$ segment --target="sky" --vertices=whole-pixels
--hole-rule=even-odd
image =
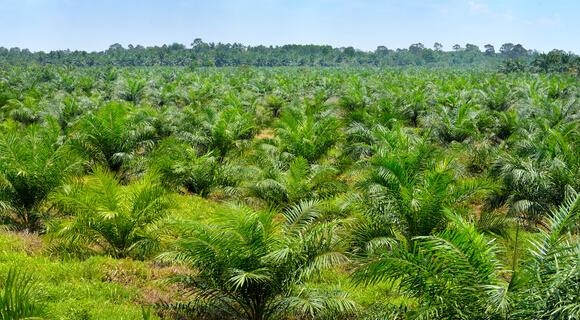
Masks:
[[[374,51],[379,45],[391,49],[406,48],[415,43],[422,43],[428,49],[436,42],[442,43],[444,51],[451,51],[453,45],[476,44],[483,50],[483,45],[492,44],[498,50],[503,43],[523,44],[524,48],[547,52],[555,48],[580,54],[580,19],[576,18],[580,10],[580,0],[570,0],[365,0],[193,0],[187,1],[171,0],[0,0],[0,47],[28,49],[32,51],[70,50],[105,51],[111,44],[155,46],[177,42],[189,47],[195,38],[200,38],[205,42],[239,43],[253,46],[262,45],[307,44],[330,45],[334,47],[352,47],[365,51]]]

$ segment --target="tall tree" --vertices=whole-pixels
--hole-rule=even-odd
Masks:
[[[474,44],[467,43],[465,48],[465,52],[480,52],[480,50],[478,46],[476,45],[472,45]]]
[[[495,50],[494,46],[490,44],[486,44],[484,47],[485,49],[485,53],[487,56],[491,56],[495,55]]]

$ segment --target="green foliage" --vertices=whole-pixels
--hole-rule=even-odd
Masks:
[[[506,74],[518,72],[525,72],[527,67],[525,63],[523,61],[519,60],[510,59],[506,59],[500,67],[500,72]]]
[[[245,112],[239,108],[231,107],[218,111],[213,108],[207,107],[198,112],[193,112],[186,115],[182,122],[182,127],[180,131],[177,135],[183,140],[197,147],[201,154],[206,154],[215,150],[220,161],[224,161],[228,155],[236,149],[242,148],[245,142],[254,136],[257,130],[254,120],[255,115]]]
[[[115,172],[119,172],[125,163],[130,159],[135,148],[147,141],[149,137],[149,133],[147,123],[140,123],[132,124],[129,120],[126,107],[122,103],[113,102],[104,104],[96,113],[89,113],[79,120],[73,133],[71,139],[71,146],[90,160],[91,164],[97,164],[106,166],[111,170]]]
[[[580,205],[580,195],[570,188],[566,200],[557,210],[552,211],[547,220],[548,230],[541,230],[531,239],[528,247],[530,258],[523,266],[519,277],[523,283],[518,293],[520,298],[514,303],[517,317],[522,319],[532,317],[539,319],[553,319],[576,318],[580,316],[578,305],[578,271],[580,248],[577,237],[577,232],[580,219],[579,211]]]
[[[453,51],[443,51],[440,43],[432,50],[419,43],[414,43],[408,48],[388,49],[384,46],[378,46],[377,50],[367,52],[358,50],[351,46],[344,48],[336,48],[326,45],[299,45],[295,44],[270,47],[261,45],[249,47],[239,43],[204,43],[200,38],[196,45],[188,48],[183,44],[176,43],[146,47],[139,45],[124,48],[118,43],[97,52],[55,50],[50,53],[32,52],[26,49],[20,50],[2,48],[3,67],[31,65],[40,66],[60,66],[64,69],[74,67],[130,67],[177,66],[195,68],[199,66],[210,67],[233,67],[247,65],[257,67],[318,67],[362,66],[385,67],[420,66],[425,65],[430,67],[455,66],[478,68],[498,65],[506,59],[520,59],[528,63],[532,62],[534,66],[533,71],[547,72],[554,71],[567,71],[571,67],[578,66],[578,57],[560,50],[554,50],[547,54],[531,53],[520,44],[504,43],[496,54],[494,47],[489,44],[485,46],[485,52],[481,52],[478,46],[468,43],[462,48],[459,44],[453,45]],[[58,81],[62,72],[52,72],[50,67],[40,68],[36,81],[42,83]],[[89,81],[81,81],[67,80],[68,86],[76,85],[83,94],[88,94],[100,84]],[[548,62],[539,63],[539,58]]]
[[[198,61],[192,61],[189,65],[189,69],[192,71],[199,67],[200,65]]]
[[[508,110],[514,104],[517,99],[517,90],[510,88],[505,85],[498,85],[496,86],[490,86],[480,91],[482,103],[485,106],[490,110],[494,111],[498,111],[502,112]]]
[[[79,171],[81,162],[70,151],[63,142],[58,124],[53,118],[47,118],[45,123],[41,125],[32,125],[22,129],[14,122],[5,124],[5,129],[0,135],[0,207],[5,223],[15,228],[36,231],[40,230],[45,217],[50,214],[45,207],[49,195],[64,184],[67,178]]]
[[[342,137],[340,130],[341,123],[332,110],[322,111],[316,111],[314,106],[304,108],[287,108],[283,110],[282,115],[276,125],[276,132],[281,139],[283,151],[291,154],[297,157],[299,156],[303,157],[312,163],[322,160],[341,139]]]
[[[308,278],[323,270],[341,265],[348,260],[342,252],[342,243],[335,236],[339,228],[338,223],[312,224],[317,215],[316,202],[310,202],[288,209],[284,214],[287,222],[281,224],[275,220],[275,211],[270,209],[257,211],[241,206],[232,206],[230,214],[220,216],[215,224],[195,224],[184,226],[181,237],[175,241],[176,251],[163,254],[159,257],[165,261],[183,262],[198,272],[172,279],[185,287],[192,300],[187,304],[161,305],[165,308],[192,318],[206,316],[246,319],[269,319],[291,314],[312,316],[333,310],[340,312],[356,311],[357,305],[346,295],[338,291],[321,291],[299,286]]]
[[[0,294],[0,319],[5,320],[30,319],[45,319],[50,317],[47,309],[46,304],[38,302],[34,297],[38,289],[36,281],[33,280],[30,274],[24,273],[15,268],[11,268],[8,272],[6,279],[4,283],[3,290]]]
[[[444,228],[447,222],[445,211],[468,199],[477,192],[488,189],[486,182],[469,179],[461,179],[458,175],[459,171],[453,158],[443,158],[439,155],[434,147],[428,144],[423,140],[418,140],[407,153],[401,147],[395,154],[381,148],[369,161],[370,169],[358,186],[362,193],[361,197],[355,198],[353,204],[361,208],[371,221],[369,227],[387,230],[395,226],[403,235],[410,243],[417,236],[427,236]]]
[[[568,68],[570,68],[570,62],[575,58],[570,55],[563,53],[558,53],[554,50],[546,54],[539,54],[532,60],[531,64],[536,71],[545,73],[552,72],[562,72],[569,71]]]
[[[118,179],[105,169],[96,168],[86,181],[80,181],[65,189],[55,197],[55,201],[71,218],[56,222],[49,230],[51,237],[75,245],[95,246],[114,257],[120,258],[128,256],[143,257],[159,249],[162,235],[163,219],[173,205],[170,198],[154,173],[150,173],[141,179],[127,186],[123,186]]]
[[[144,97],[146,93],[145,84],[143,81],[137,79],[135,80],[127,80],[123,83],[121,91],[119,92],[119,96],[123,101],[131,102],[135,105],[139,104]]]
[[[286,205],[298,203],[302,200],[323,199],[331,197],[346,190],[344,183],[337,178],[338,170],[332,164],[309,164],[304,157],[298,157],[288,164],[284,158],[291,155],[281,154],[278,149],[270,145],[261,145],[255,149],[251,157],[252,165],[247,169],[248,181],[237,188],[244,196],[262,200],[269,204],[280,205]]]
[[[490,319],[502,305],[494,305],[490,295],[490,288],[501,282],[501,264],[496,257],[499,252],[497,246],[478,233],[474,225],[461,221],[461,225],[455,228],[445,230],[435,236],[417,237],[411,246],[404,243],[394,246],[389,250],[376,250],[365,263],[354,271],[353,276],[360,284],[371,284],[384,280],[393,281],[400,280],[399,287],[412,297],[421,302],[418,308],[409,312],[408,316],[413,319],[456,318],[477,318],[486,313]]]
[[[480,112],[474,111],[472,104],[466,103],[458,108],[453,108],[440,107],[434,123],[434,134],[440,139],[442,143],[447,144],[453,142],[462,142],[477,135],[477,126],[476,119],[480,116]]]
[[[161,48],[123,48],[117,43],[105,55],[45,54],[42,61],[30,52],[27,59],[41,64],[66,58],[67,66],[10,66],[19,60],[15,52],[0,51],[2,62],[0,78],[0,164],[1,208],[5,222],[19,229],[39,230],[38,243],[49,242],[45,252],[33,241],[15,254],[14,245],[0,237],[0,263],[33,267],[54,318],[84,319],[156,317],[136,304],[150,305],[162,296],[168,309],[194,312],[188,316],[240,318],[249,297],[268,296],[270,318],[314,318],[327,319],[409,317],[495,319],[577,318],[576,190],[580,189],[578,82],[574,73],[579,59],[556,51],[546,56],[530,55],[520,45],[504,44],[499,55],[488,49],[486,56],[474,45],[457,46],[457,52],[430,51],[418,43],[398,52],[381,47],[375,54],[347,49],[347,54],[327,46],[244,47],[239,45],[207,44],[197,39],[192,50],[176,44]],[[386,275],[377,267],[373,286],[337,292],[360,278],[347,279],[350,270],[361,270],[392,255],[434,268],[432,273],[385,264]],[[179,284],[162,287],[148,280],[162,278],[174,271],[184,272],[182,284],[191,289],[191,295],[165,295]],[[201,237],[219,249],[219,258],[202,260],[198,257]],[[522,63],[508,62],[526,72],[496,73],[497,63],[505,57],[522,59]],[[146,259],[169,248],[174,260],[144,264],[120,257]],[[187,66],[193,62],[214,61],[219,68],[172,68],[168,65]],[[226,209],[221,200],[238,200],[253,208]],[[99,67],[105,57],[110,65],[133,64],[131,68]],[[352,299],[370,309],[355,314]],[[133,277],[144,269],[168,273]],[[302,68],[263,68],[259,65],[298,65]],[[382,68],[332,68],[365,64]],[[77,152],[89,162],[81,172]],[[14,238],[27,238],[30,233],[8,233]],[[190,220],[167,225],[166,218]],[[467,70],[458,66],[487,64]],[[95,251],[117,258],[95,257]],[[557,230],[567,218],[565,233]],[[78,259],[94,262],[94,269]],[[156,63],[156,68],[136,67]],[[51,227],[44,236],[43,224]],[[119,280],[131,273],[131,280]]]
[[[201,156],[197,156],[197,151],[189,145],[172,140],[167,140],[162,142],[159,148],[155,151],[154,160],[152,167],[160,173],[162,180],[171,186],[178,188],[184,188],[189,192],[198,194],[203,197],[208,197],[212,191],[219,187],[234,187],[242,176],[239,171],[238,166],[230,164],[221,164],[212,152],[206,154]]]

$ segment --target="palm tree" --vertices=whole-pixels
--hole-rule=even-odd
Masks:
[[[514,289],[513,285],[503,290],[511,295],[520,298],[516,300],[512,299],[511,307],[515,310],[514,314],[521,319],[574,319],[580,317],[580,306],[578,302],[580,289],[579,285],[578,266],[580,262],[580,252],[578,238],[578,227],[580,223],[580,195],[574,189],[568,188],[567,197],[560,207],[552,211],[547,218],[547,229],[542,229],[530,239],[527,249],[529,258],[522,265],[518,273],[514,276],[521,284]]]
[[[160,173],[163,181],[173,187],[179,189],[183,188],[192,193],[195,193],[203,197],[208,197],[213,190],[220,187],[233,187],[237,186],[238,182],[244,175],[239,166],[232,163],[220,163],[212,151],[200,157],[196,149],[185,143],[177,141],[173,139],[169,139],[162,142],[160,146],[152,155],[151,167]]]
[[[84,97],[77,97],[64,94],[66,95],[59,96],[58,100],[44,110],[44,113],[53,116],[56,120],[61,128],[62,134],[67,135],[74,125],[83,114],[92,108],[93,102]]]
[[[371,226],[384,225],[384,229],[388,231],[394,227],[411,243],[416,236],[427,236],[445,227],[447,220],[444,215],[445,211],[464,202],[477,192],[488,189],[488,184],[482,181],[460,177],[461,171],[452,157],[442,159],[434,146],[428,144],[425,139],[415,141],[410,150],[401,149],[390,151],[382,149],[375,150],[376,154],[368,160],[369,169],[363,173],[364,177],[357,184],[357,188],[361,193],[352,199],[355,206],[360,209],[371,222]]]
[[[309,164],[304,157],[297,157],[290,161],[292,155],[281,152],[274,146],[266,144],[257,145],[248,157],[249,163],[245,170],[247,178],[236,190],[249,199],[259,199],[271,205],[289,205],[297,203],[303,200],[324,199],[329,198],[339,193],[346,191],[346,185],[337,177],[339,170],[331,164]]]
[[[319,213],[317,202],[303,202],[284,211],[285,223],[278,222],[276,211],[269,209],[258,211],[239,205],[231,205],[231,211],[221,216],[212,224],[190,224],[183,227],[182,236],[175,241],[176,250],[162,254],[159,258],[165,261],[185,263],[197,272],[172,279],[183,285],[193,300],[189,303],[165,305],[167,309],[177,311],[189,319],[204,317],[227,319],[276,319],[289,314],[294,314],[312,317],[323,312],[334,311],[356,311],[357,305],[347,295],[336,290],[324,292],[303,286],[307,279],[323,270],[340,265],[348,260],[342,252],[343,243],[337,236],[340,226],[337,222],[318,224],[312,223]]]
[[[507,204],[511,214],[526,220],[531,224],[536,224],[541,223],[545,216],[554,207],[560,204],[563,200],[565,184],[560,184],[561,179],[557,179],[562,175],[566,175],[567,169],[559,162],[540,162],[527,159],[526,160],[513,156],[505,155],[499,157],[494,161],[490,170],[490,174],[501,182],[501,189],[491,195],[488,200],[491,208],[497,208]]]
[[[448,144],[452,142],[457,142],[461,143],[470,138],[477,136],[477,119],[482,117],[481,113],[473,110],[473,105],[466,103],[457,108],[439,107],[432,125],[435,134],[443,144]]]
[[[199,150],[200,154],[205,154],[212,151],[216,152],[219,160],[223,162],[232,151],[242,149],[247,142],[257,133],[257,127],[254,122],[255,115],[247,113],[242,109],[234,107],[229,107],[220,111],[210,107],[206,107],[199,111],[191,110],[185,113],[185,117],[180,122],[180,130],[176,134],[177,137],[195,146]]]
[[[377,248],[363,263],[353,271],[352,276],[359,285],[375,284],[381,281],[398,282],[401,290],[407,295],[418,300],[418,307],[407,314],[410,319],[495,319],[505,311],[501,302],[497,300],[498,288],[507,288],[507,283],[503,278],[507,271],[498,258],[501,249],[477,231],[476,225],[465,222],[461,217],[451,217],[456,223],[456,227],[447,229],[436,235],[415,238],[412,246],[404,241],[388,247]]]
[[[345,112],[349,113],[354,112],[358,110],[363,110],[369,103],[368,91],[365,85],[353,80],[349,87],[339,101],[339,105]]]
[[[499,71],[505,74],[508,74],[518,72],[525,72],[527,67],[525,63],[521,60],[517,60],[509,58],[505,60],[504,60],[503,64],[500,67]]]
[[[166,84],[161,83],[158,88],[153,88],[149,95],[149,99],[153,104],[154,106],[158,107],[162,107],[171,105],[175,105],[179,98],[178,87],[169,83],[164,83]]]
[[[55,202],[65,215],[71,215],[70,219],[63,219],[54,223],[49,229],[50,235],[53,239],[61,240],[68,244],[78,246],[95,246],[116,258],[122,258],[130,255],[139,257],[144,256],[158,249],[160,244],[162,221],[173,206],[173,202],[159,181],[155,173],[150,173],[141,179],[127,186],[123,186],[118,178],[105,169],[95,168],[88,178],[82,179],[70,187],[63,190],[54,197]]]
[[[498,112],[494,114],[495,122],[491,130],[495,135],[493,136],[501,141],[502,141],[507,139],[518,130],[519,126],[518,125],[520,120],[517,111],[508,111],[502,112]]]
[[[556,53],[552,52],[547,53],[549,54],[541,54],[536,56],[531,63],[532,66],[536,67],[539,72],[541,72],[548,73],[548,72],[553,70],[559,62],[559,57]]]
[[[24,273],[15,268],[10,268],[3,286],[3,292],[0,292],[0,319],[12,320],[13,319],[46,319],[50,316],[46,304],[37,302],[34,293],[38,290],[35,282],[28,273]]]
[[[131,155],[132,151],[139,146],[139,142],[150,140],[150,130],[139,130],[144,123],[132,123],[128,116],[126,108],[122,103],[111,102],[104,105],[97,111],[93,113],[89,113],[79,120],[73,133],[72,132],[71,145],[83,155],[89,159],[92,164],[104,165],[114,172],[119,172]]]
[[[338,117],[336,117],[333,110],[322,111],[316,106],[307,106],[302,108],[298,107],[288,108],[284,109],[281,117],[276,124],[276,132],[280,139],[283,151],[290,153],[297,157],[302,156],[311,163],[319,161],[342,139],[342,134],[340,130],[341,123]]]
[[[92,96],[92,91],[98,87],[98,82],[92,77],[88,76],[86,77],[82,77],[77,79],[76,83],[76,87],[81,89],[80,90],[88,97]]]
[[[495,158],[490,169],[490,175],[501,182],[501,189],[491,195],[489,204],[493,207],[499,207],[507,203],[510,212],[535,224],[541,223],[547,214],[562,203],[565,199],[566,188],[571,187],[575,189],[580,188],[580,181],[576,178],[580,168],[579,163],[580,155],[577,150],[578,133],[575,122],[568,123],[564,122],[552,128],[542,121],[533,121],[531,130],[521,130],[517,136],[510,144],[510,153],[504,152]]]
[[[286,103],[285,99],[278,97],[280,96],[273,95],[269,95],[271,96],[268,96],[265,102],[265,106],[267,110],[271,113],[271,117],[274,118],[278,118],[280,115],[280,111],[285,104]]]
[[[343,146],[343,150],[354,160],[364,160],[374,155],[375,151],[380,149],[395,152],[398,150],[408,151],[421,136],[418,132],[396,121],[385,125],[380,124],[358,123],[354,123],[346,130],[347,138],[347,143]]]
[[[580,222],[580,195],[575,190],[568,188],[565,202],[547,216],[545,228],[530,236],[525,251],[526,260],[519,262],[517,258],[522,246],[518,244],[517,235],[511,265],[504,264],[501,260],[503,250],[491,240],[478,231],[477,226],[450,212],[448,217],[453,223],[450,227],[436,235],[415,238],[412,246],[407,245],[405,239],[401,242],[392,241],[389,246],[376,247],[363,262],[353,271],[352,276],[359,285],[368,285],[383,281],[397,281],[404,293],[418,300],[418,308],[407,313],[410,319],[457,318],[484,319],[574,319],[580,317],[579,306],[578,269],[580,253],[577,233]]]
[[[60,134],[60,127],[53,118],[47,117],[42,125],[35,124],[21,130],[17,124],[11,123],[5,124],[8,129],[0,134],[0,207],[3,214],[4,222],[18,228],[25,228],[32,231],[39,231],[43,220],[49,213],[46,207],[49,195],[65,183],[66,179],[80,170],[81,161],[70,152],[70,148],[63,144]]]
[[[479,91],[480,98],[479,99],[481,105],[488,108],[489,110],[502,112],[507,110],[514,105],[518,98],[518,90],[516,89],[510,88],[507,84],[503,83],[495,84],[491,81],[487,83],[485,88]]]
[[[133,105],[138,105],[141,101],[141,100],[145,98],[146,94],[145,82],[139,79],[133,80],[127,79],[121,85],[122,89],[119,93],[119,96],[122,100],[133,103]]]
[[[21,101],[14,99],[9,100],[5,108],[5,114],[8,110],[12,110],[9,113],[9,117],[13,120],[20,122],[25,125],[29,125],[35,123],[39,123],[43,120],[41,111],[45,103],[37,99],[30,95],[28,95]]]

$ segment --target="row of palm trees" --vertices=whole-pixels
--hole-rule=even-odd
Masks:
[[[159,303],[160,310],[176,317],[270,319],[288,316],[327,318],[366,316],[344,288],[318,286],[309,281],[328,269],[345,268],[359,286],[390,280],[413,302],[384,312],[404,318],[573,318],[577,316],[575,275],[578,186],[578,85],[573,77],[520,74],[507,76],[475,71],[376,70],[222,69],[190,73],[175,69],[28,69],[1,74],[0,205],[4,224],[18,230],[45,233],[54,251],[80,256],[103,253],[118,258],[156,259],[188,265],[192,272],[173,278],[189,293],[188,300],[175,304]],[[173,221],[177,193],[229,201],[226,210],[206,221]]]

